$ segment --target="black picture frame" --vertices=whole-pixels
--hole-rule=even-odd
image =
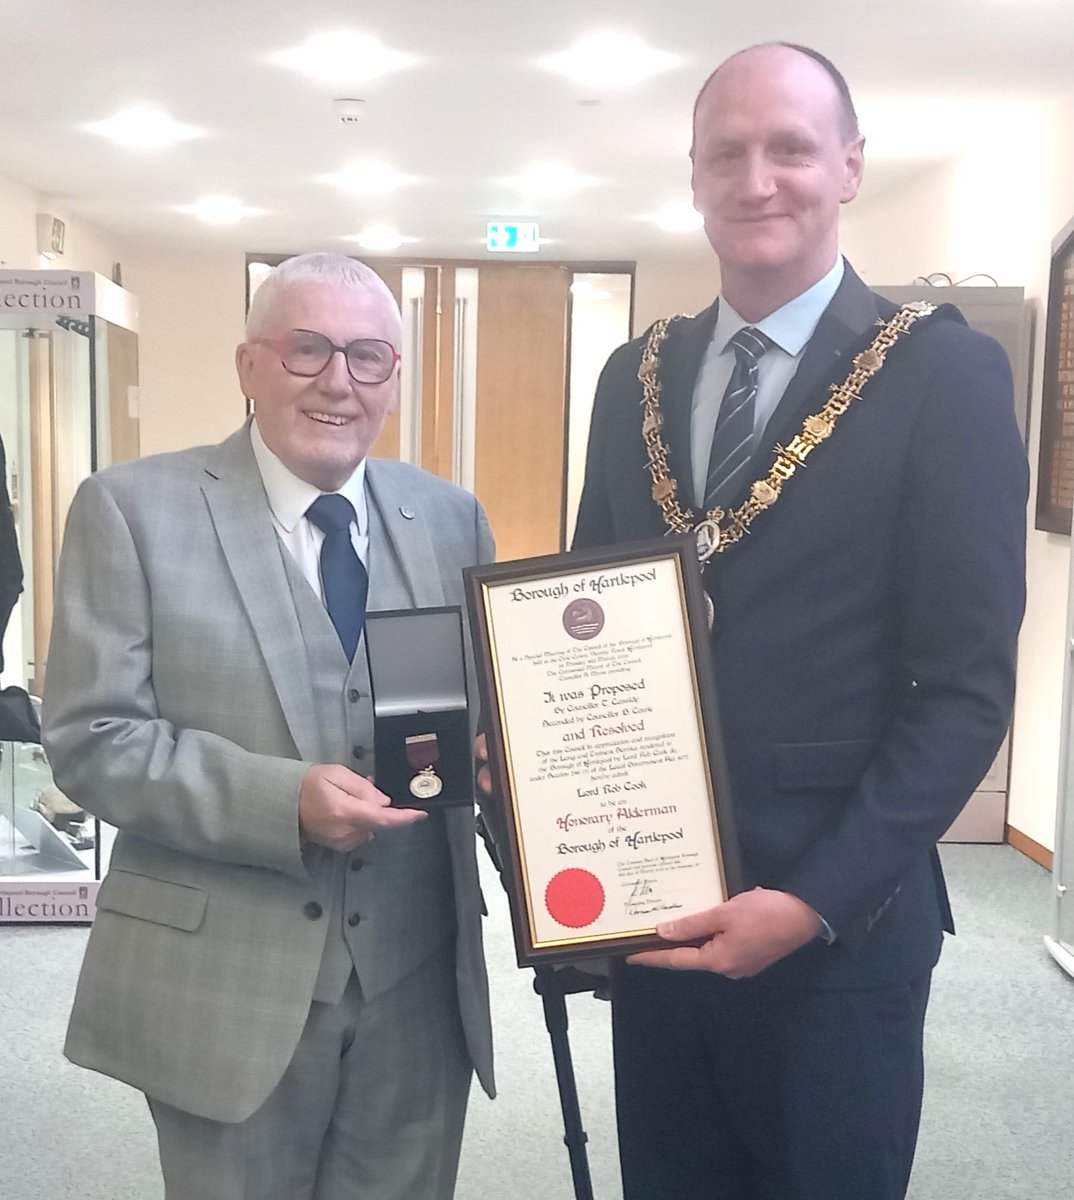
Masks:
[[[687,535],[600,549],[474,566],[463,571],[494,795],[485,802],[486,821],[496,842],[510,903],[517,959],[521,967],[606,955],[623,955],[668,944],[655,933],[655,923],[674,913],[651,917],[634,929],[616,930],[610,936],[566,932],[551,939],[535,935],[538,879],[529,880],[520,805],[528,804],[511,761],[511,722],[537,720],[539,713],[505,712],[501,685],[503,656],[527,652],[523,646],[505,646],[491,616],[490,591],[497,588],[548,589],[549,580],[583,579],[596,573],[643,571],[656,562],[674,562],[681,602],[677,612],[650,612],[645,617],[655,631],[680,624],[694,694],[681,698],[682,721],[696,716],[707,795],[688,802],[710,804],[713,847],[720,874],[720,901],[743,889],[741,862],[723,744],[706,609],[693,538]]]

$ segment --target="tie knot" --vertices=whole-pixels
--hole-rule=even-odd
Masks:
[[[351,522],[356,519],[354,507],[346,497],[337,493],[320,495],[306,511],[307,518],[326,534],[348,529]]]
[[[755,364],[774,343],[762,331],[750,326],[745,326],[735,333],[729,343],[734,350],[737,358],[747,358],[750,364]]]

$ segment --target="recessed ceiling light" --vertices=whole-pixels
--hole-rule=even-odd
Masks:
[[[354,31],[338,31],[313,34],[302,45],[272,54],[272,61],[295,70],[319,82],[335,84],[365,83],[375,80],[392,71],[408,67],[417,61],[416,56],[389,48],[373,35]]]
[[[539,63],[547,69],[563,75],[582,85],[613,88],[637,83],[679,64],[682,60],[680,56],[649,46],[637,35],[622,32],[606,31],[585,36],[565,51],[542,58]]]
[[[367,196],[382,196],[392,192],[401,186],[414,181],[413,177],[401,174],[385,163],[377,161],[366,161],[348,164],[339,171],[322,177],[322,181],[330,183],[351,194]]]
[[[657,212],[647,215],[644,219],[650,221],[666,232],[683,233],[694,231],[703,227],[703,216],[687,201],[674,201],[663,204]]]
[[[180,141],[203,136],[203,131],[194,127],[180,123],[161,111],[147,106],[136,106],[120,111],[110,118],[89,124],[85,127],[88,131],[110,139],[122,146],[140,149],[154,149],[169,146]]]
[[[415,242],[417,239],[400,234],[395,228],[385,224],[375,224],[369,226],[358,234],[345,239],[356,242],[364,249],[372,251],[387,251],[396,249],[405,243]]]
[[[258,214],[264,210],[247,207],[234,197],[218,195],[208,195],[191,204],[180,206],[179,210],[194,216],[205,223],[214,224],[233,224],[249,216]]]
[[[568,164],[555,161],[536,162],[527,167],[517,176],[506,180],[510,185],[535,198],[557,198],[573,194],[582,188],[594,184],[596,180],[580,174]]]

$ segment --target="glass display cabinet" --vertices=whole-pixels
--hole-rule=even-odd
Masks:
[[[80,481],[100,467],[139,455],[137,300],[105,277],[90,272],[1,270],[0,275],[0,430],[6,463],[6,480],[23,574],[23,589],[3,632],[3,687],[24,689],[36,710],[46,677],[56,569],[67,511]],[[19,740],[0,723],[0,922],[75,922],[92,920],[96,891],[112,835],[56,789],[41,745]],[[0,564],[7,579],[17,572],[18,564]]]

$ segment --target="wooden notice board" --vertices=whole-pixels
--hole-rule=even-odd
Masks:
[[[1046,531],[1070,535],[1074,510],[1074,224],[1073,220],[1054,242],[1047,311],[1042,414],[1036,514],[1036,528]]]

